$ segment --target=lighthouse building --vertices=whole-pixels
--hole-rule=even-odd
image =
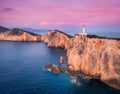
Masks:
[[[80,35],[84,36],[88,35],[87,34],[85,30],[85,25],[83,25],[82,29],[82,33],[80,33]]]

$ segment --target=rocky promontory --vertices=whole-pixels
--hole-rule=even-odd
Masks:
[[[79,36],[75,36],[75,37],[69,40],[69,44],[73,44],[72,45],[68,45],[67,52],[68,63],[72,68],[72,70],[77,71],[81,71],[86,74],[92,76],[94,78],[98,79],[107,84],[113,87],[119,88],[120,90],[120,41],[104,39],[93,38],[91,39],[86,37],[85,39]]]
[[[48,44],[48,46],[53,47],[61,47],[67,50],[67,54],[68,66],[72,71],[74,71],[79,74],[80,73],[82,72],[83,73],[101,81],[107,84],[112,87],[120,89],[120,41],[110,39],[98,38],[90,38],[86,36],[74,35],[76,36],[72,37],[68,35],[63,33],[63,32],[56,30],[50,30],[52,31],[48,31],[48,33],[42,36],[41,40]]]
[[[51,47],[58,47],[65,48],[66,49],[68,44],[66,43],[68,42],[71,37],[72,39],[72,36],[60,31],[55,29],[56,30],[50,30],[47,32],[48,33],[42,36],[41,37],[41,41],[45,42],[45,44],[46,42],[48,46]]]
[[[71,36],[62,32],[58,30],[50,30],[44,35],[40,35],[26,31],[19,29],[15,28],[13,29],[9,29],[0,26],[0,40],[15,41],[42,41],[46,43],[50,47],[60,47],[65,49],[67,58],[68,68],[69,69],[68,74],[72,73],[72,75],[79,75],[80,73],[84,73],[84,74],[92,77],[93,78],[98,79],[103,82],[110,86],[115,88],[120,89],[120,41],[111,39],[91,37],[86,36],[74,35],[76,36]],[[59,67],[58,67],[54,65],[52,66],[53,65],[45,67],[51,69],[59,74]]]
[[[10,29],[0,26],[0,40],[11,41],[40,41],[41,39],[41,35],[36,34],[31,32],[22,30],[17,28],[11,29]]]

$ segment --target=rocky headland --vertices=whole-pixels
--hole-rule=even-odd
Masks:
[[[58,30],[48,30],[47,34],[41,36],[41,41],[45,42],[46,44],[47,42],[47,46],[50,47],[58,47],[65,48],[66,50],[68,43],[66,42],[68,42],[71,37],[72,39],[72,36]]]
[[[91,38],[78,35],[76,35],[73,37],[62,32],[57,30],[51,30],[53,31],[48,31],[48,33],[42,36],[41,39],[43,41],[49,46],[52,47],[61,47],[65,49],[66,49],[67,58],[68,62],[68,68],[74,72],[71,73],[74,73],[78,75],[81,73],[83,73],[93,78],[98,79],[103,82],[115,88],[120,89],[120,41],[101,38]]]
[[[36,34],[31,32],[22,30],[17,28],[11,29],[10,29],[0,26],[0,40],[9,41],[40,41],[41,39],[41,35]]]
[[[41,41],[46,42],[49,47],[60,47],[65,49],[66,51],[67,60],[68,66],[68,70],[75,74],[76,75],[80,75],[78,74],[83,73],[93,78],[98,79],[108,85],[115,88],[120,89],[120,41],[111,39],[88,37],[90,36],[81,36],[79,35],[71,36],[62,32],[58,30],[49,30],[46,34],[41,36],[33,33],[27,32],[23,30],[17,29],[9,29],[2,27],[0,27],[0,40],[19,41]],[[55,65],[46,66],[46,69],[50,68],[56,73],[55,69],[59,75],[60,71],[60,68],[55,66]]]

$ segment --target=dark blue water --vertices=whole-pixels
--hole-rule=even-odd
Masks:
[[[65,73],[59,74],[61,75],[56,75],[48,71],[44,70],[44,66],[49,63],[51,63],[58,64],[59,56],[63,55],[65,59],[65,51],[61,49],[49,48],[43,43],[39,42],[31,43],[33,42],[0,42],[0,94],[120,94],[120,91],[107,86],[97,80],[93,80],[86,81],[80,78],[82,83],[80,86],[78,86],[70,81],[70,79]]]

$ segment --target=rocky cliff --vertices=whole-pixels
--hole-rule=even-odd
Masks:
[[[69,40],[69,44],[73,44],[72,45],[68,45],[67,51],[68,63],[72,68],[75,71],[81,71],[86,74],[91,76],[97,79],[99,79],[105,83],[113,87],[119,88],[120,90],[120,41],[104,39],[100,39],[94,38],[90,39],[86,37],[84,38],[83,38],[79,36],[75,36],[75,37]]]
[[[12,29],[8,29],[4,27],[0,26],[0,40],[14,41],[40,41],[41,39],[41,35],[40,35],[26,31],[19,29],[16,28]]]
[[[8,29],[0,26],[0,40],[19,41],[39,41],[41,40],[46,43],[50,47],[60,47],[66,49],[67,53],[68,65],[69,69],[79,74],[81,72],[94,78],[98,79],[107,84],[110,86],[120,89],[120,41],[110,39],[98,38],[90,38],[82,36],[76,35],[73,37],[58,30],[49,30],[46,35],[41,36],[34,33],[15,28],[16,29]]]
[[[61,47],[66,49],[67,50],[67,54],[68,64],[70,69],[79,73],[81,72],[94,78],[98,79],[107,84],[110,86],[120,89],[120,41],[114,40],[105,39],[97,38],[90,38],[77,35],[73,37],[72,37],[57,30],[52,30],[54,31],[48,31],[48,33],[42,36],[41,40],[45,42],[49,45],[47,46],[56,47]]]
[[[46,42],[49,47],[56,47],[67,48],[67,43],[69,39],[69,38],[73,37],[67,34],[65,34],[65,33],[58,30],[50,30],[47,32],[48,33],[42,36],[41,37],[41,41],[45,42],[45,44]]]

